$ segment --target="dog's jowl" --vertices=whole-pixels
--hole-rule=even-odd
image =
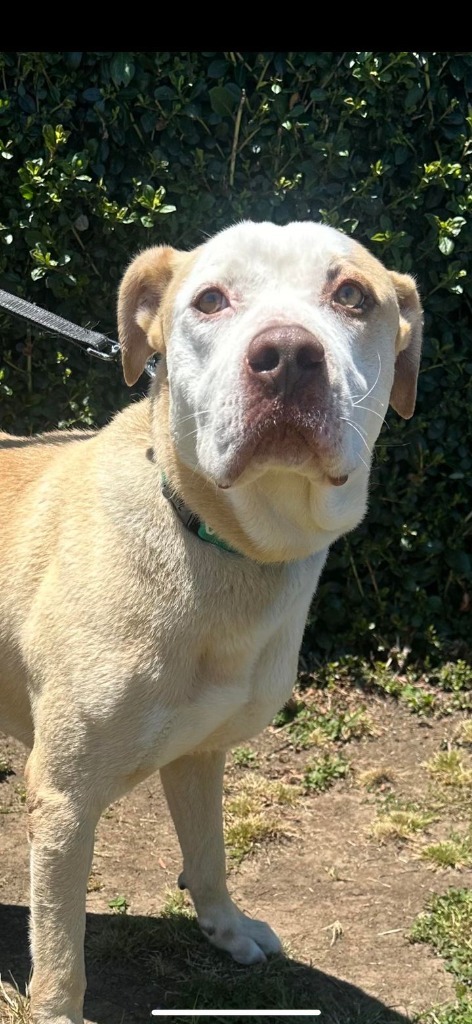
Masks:
[[[205,935],[240,963],[252,964],[281,949],[269,924],[246,917],[233,903],[226,889],[221,802],[225,750],[262,730],[291,693],[307,611],[331,542],[357,525],[366,511],[372,450],[389,402],[401,416],[410,417],[414,408],[423,316],[413,279],[388,271],[358,243],[330,228],[307,222],[279,226],[246,222],[226,230],[190,253],[159,246],[142,252],[127,269],[119,293],[118,318],[125,379],[133,386],[153,352],[162,355],[149,397],[131,405],[100,432],[56,432],[33,439],[0,436],[0,727],[31,747],[27,775],[31,868],[32,1008],[38,1024],[79,1024],[83,1020],[85,895],[97,819],[109,803],[158,768],[183,850],[183,875]]]

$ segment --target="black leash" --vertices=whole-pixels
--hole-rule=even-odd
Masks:
[[[18,318],[42,328],[46,332],[63,338],[84,349],[86,353],[106,361],[116,361],[120,350],[119,344],[104,335],[79,326],[63,318],[49,312],[12,294],[0,289],[0,308]],[[198,516],[189,510],[180,497],[174,493],[166,478],[162,474],[162,492],[171,505],[185,527],[200,538],[228,552],[236,554],[235,550],[215,534],[211,528],[200,520]],[[144,371],[152,378],[155,374],[157,356],[148,361]]]
[[[116,361],[119,355],[120,347],[118,343],[104,335],[79,326],[38,306],[0,289],[0,308],[20,319],[38,326],[49,333],[63,338],[84,349],[87,354],[105,361]],[[154,377],[155,371],[152,361],[144,368],[149,376]]]

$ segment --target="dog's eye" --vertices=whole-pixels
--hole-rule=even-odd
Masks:
[[[350,282],[346,282],[337,290],[334,296],[334,301],[348,309],[360,310],[364,307],[366,300],[366,296],[360,287],[354,283]]]
[[[194,304],[196,309],[207,315],[211,315],[219,312],[228,307],[229,303],[225,295],[218,289],[213,288],[205,291],[198,297]]]

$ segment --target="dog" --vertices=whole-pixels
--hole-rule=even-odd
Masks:
[[[161,354],[149,396],[132,404],[99,431],[58,431],[35,438],[0,437],[0,513],[2,544],[0,571],[0,727],[31,747],[26,772],[31,871],[32,1014],[36,1024],[79,1024],[83,1021],[85,897],[97,820],[108,804],[158,769],[184,856],[180,884],[189,889],[203,934],[242,965],[256,963],[282,948],[270,925],[247,917],[232,903],[226,887],[221,803],[225,752],[261,731],[291,694],[307,612],[331,543],[361,522],[366,510],[372,450],[389,403],[404,418],[414,411],[422,332],[422,309],[413,278],[389,271],[356,241],[327,226],[305,221],[287,224],[242,222],[225,230],[189,253],[159,246],[142,251],[127,268],[119,291],[118,322],[125,380],[135,385],[151,355]]]

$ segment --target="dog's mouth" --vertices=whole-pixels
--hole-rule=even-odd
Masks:
[[[263,413],[246,423],[243,438],[234,455],[224,481],[220,486],[228,487],[237,482],[246,471],[271,465],[295,469],[328,482],[333,486],[342,486],[348,480],[348,474],[339,472],[341,444],[341,430],[327,410],[307,415],[295,409],[273,406],[268,415]]]

